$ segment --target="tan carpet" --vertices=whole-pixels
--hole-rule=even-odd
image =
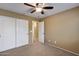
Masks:
[[[46,44],[45,45],[38,42],[37,42],[35,43],[34,43],[28,46],[25,46],[13,49],[3,52],[0,53],[1,56],[75,56],[75,55],[65,51],[58,49],[54,47],[52,47]]]

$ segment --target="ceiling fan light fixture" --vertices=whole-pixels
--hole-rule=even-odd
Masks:
[[[42,10],[42,8],[38,8],[37,6],[36,11],[37,12],[41,12]]]
[[[31,7],[34,9],[29,13],[40,12],[42,14],[44,14],[44,10],[50,10],[54,8],[53,6],[44,6],[47,4],[43,3],[35,3],[35,5],[30,4],[26,3],[23,4]]]

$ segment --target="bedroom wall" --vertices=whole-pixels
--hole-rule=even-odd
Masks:
[[[45,22],[45,40],[48,44],[48,42],[53,45],[63,48],[68,50],[79,54],[79,7],[78,7],[65,11],[61,12],[57,14],[47,17],[43,19]]]

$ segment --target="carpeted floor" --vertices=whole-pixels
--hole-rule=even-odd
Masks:
[[[34,43],[30,45],[28,45],[21,47],[13,49],[3,52],[0,53],[1,56],[76,56],[74,54],[61,50],[54,47],[50,46],[46,44],[45,45],[38,42],[37,42],[35,43]]]

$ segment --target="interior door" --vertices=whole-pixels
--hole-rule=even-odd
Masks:
[[[1,31],[0,29],[1,32],[0,37],[1,35],[1,39],[0,44],[2,51],[9,50],[7,49],[15,48],[15,19],[10,17],[2,16],[0,16],[1,23],[0,21],[1,24],[0,25],[1,29],[0,27]]]
[[[29,39],[28,28],[28,21],[26,20],[21,19],[17,19],[16,22],[16,34],[17,32],[16,36],[17,40],[16,38],[16,47],[19,47],[25,45],[29,43]]]
[[[39,30],[39,41],[42,43],[44,43],[44,21],[40,22],[39,22],[38,26]]]
[[[2,21],[3,22],[1,15],[0,17],[0,52],[3,51],[3,36],[2,38],[3,34],[3,28],[2,23],[3,25]]]
[[[4,47],[3,45],[4,48],[2,49],[6,50],[10,49],[15,48],[15,19],[10,17],[5,17],[4,15],[3,20],[3,40],[4,44],[3,42]]]

